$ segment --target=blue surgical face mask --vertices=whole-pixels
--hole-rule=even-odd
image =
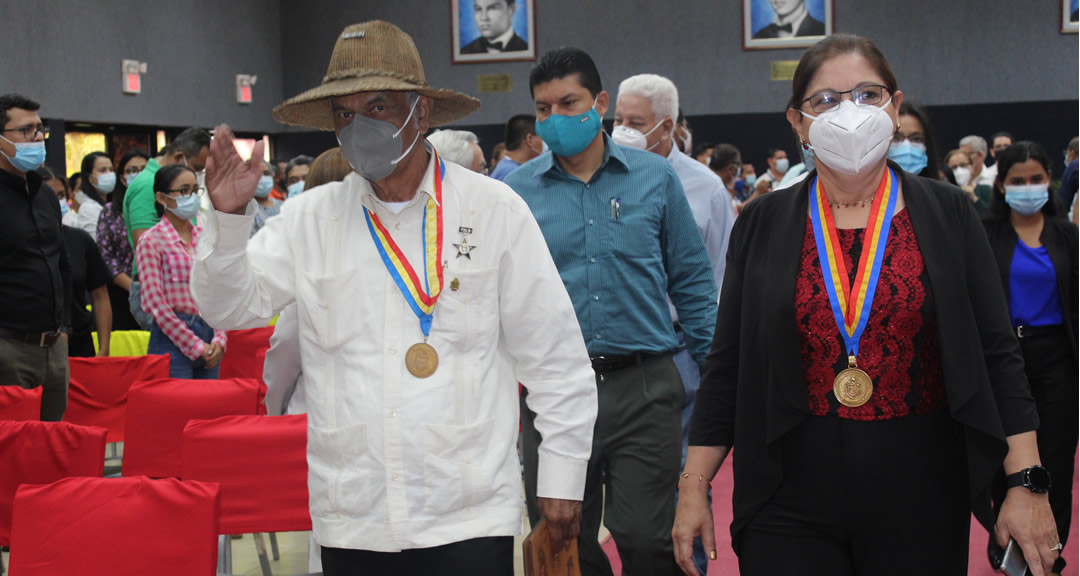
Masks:
[[[551,114],[544,122],[536,121],[536,132],[555,155],[562,157],[572,157],[582,152],[595,138],[602,128],[602,121],[595,107],[598,100],[594,99],[593,107],[585,113],[572,116]]]
[[[895,142],[891,144],[887,154],[888,158],[896,163],[906,172],[913,174],[918,174],[927,167],[928,159],[925,143],[914,143],[906,139],[899,143]]]
[[[300,195],[304,190],[305,184],[305,180],[300,180],[288,186],[287,191],[288,193],[287,198],[293,198]]]
[[[790,166],[788,158],[782,158],[775,161],[775,171],[780,174],[786,173]]]
[[[97,183],[92,183],[93,187],[99,192],[105,195],[109,194],[114,190],[117,180],[115,171],[106,173],[99,174],[95,176]]]
[[[194,219],[199,214],[200,208],[200,198],[198,194],[192,194],[185,197],[173,197],[177,205],[175,209],[165,206],[168,210],[180,218],[186,220]]]
[[[267,198],[269,195],[273,187],[273,180],[272,176],[264,175],[259,180],[256,188],[255,195],[258,198]]]
[[[757,178],[756,174],[750,174],[745,177],[744,181],[746,186],[751,187],[755,184]]]
[[[46,156],[45,141],[36,142],[16,143],[0,135],[0,137],[4,140],[14,145],[16,150],[15,156],[11,157],[1,151],[0,152],[18,170],[24,172],[29,172],[37,169],[44,163]]]
[[[1012,210],[1026,216],[1032,215],[1039,211],[1048,201],[1048,186],[1045,182],[1040,184],[1020,185],[1005,185],[1005,200]]]
[[[67,203],[63,200],[59,200],[59,203],[61,211],[62,217],[67,215],[70,209]]]
[[[807,148],[802,150],[802,152],[804,163],[805,171],[808,172],[812,171],[816,169],[816,157],[812,148]]]

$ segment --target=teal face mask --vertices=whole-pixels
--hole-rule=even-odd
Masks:
[[[593,140],[602,128],[602,121],[595,108],[596,98],[593,107],[585,113],[572,116],[558,115],[552,114],[542,122],[536,121],[536,129],[537,133],[555,155],[562,157],[572,157],[582,152]]]
[[[15,146],[16,152],[15,156],[11,157],[1,151],[0,152],[4,157],[8,159],[15,168],[23,172],[29,172],[37,169],[43,164],[46,157],[45,141],[36,142],[16,143],[0,135],[0,138]]]

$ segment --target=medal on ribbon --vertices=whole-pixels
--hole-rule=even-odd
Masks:
[[[868,223],[864,232],[862,250],[853,284],[849,286],[849,276],[838,234],[826,196],[816,176],[811,186],[810,197],[810,212],[818,254],[826,288],[837,325],[843,337],[848,355],[848,368],[840,372],[834,380],[834,394],[844,406],[857,407],[866,403],[874,392],[870,376],[856,365],[860,339],[869,318],[887,243],[899,190],[899,180],[890,168],[886,168],[872,204]]]
[[[424,282],[422,287],[418,276],[406,257],[374,211],[365,209],[366,221],[373,240],[387,269],[410,307],[419,319],[425,342],[415,344],[407,351],[405,360],[408,371],[418,378],[426,378],[434,373],[438,365],[438,352],[427,343],[431,327],[434,307],[442,290],[443,278],[442,255],[443,233],[442,182],[445,172],[445,167],[437,152],[433,151],[437,172],[434,179],[435,197],[427,199],[422,226],[422,237],[424,261]]]

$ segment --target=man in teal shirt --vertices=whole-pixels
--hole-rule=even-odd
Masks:
[[[680,574],[673,555],[671,532],[675,508],[673,483],[678,476],[681,456],[681,412],[685,393],[671,353],[679,346],[667,301],[668,295],[677,310],[691,355],[700,368],[710,347],[716,314],[717,292],[706,248],[677,175],[664,158],[652,153],[616,145],[602,129],[601,117],[610,103],[592,59],[577,48],[561,48],[543,55],[529,74],[537,119],[537,133],[551,149],[511,173],[504,181],[527,202],[542,230],[574,307],[596,373],[599,411],[586,483],[579,548],[583,574],[610,574],[610,566],[596,539],[601,517],[613,536],[627,574]],[[530,519],[539,520],[535,507],[537,434],[523,398],[523,448]]]

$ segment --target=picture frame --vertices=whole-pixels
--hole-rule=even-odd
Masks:
[[[534,0],[450,0],[451,12],[451,22],[452,64],[486,63],[508,61],[532,61],[536,59],[537,43]]]
[[[811,46],[825,37],[833,33],[834,21],[833,0],[742,0],[743,50],[803,48]]]
[[[1066,34],[1075,34],[1080,33],[1080,4],[1080,0],[1061,0],[1061,33]]]

